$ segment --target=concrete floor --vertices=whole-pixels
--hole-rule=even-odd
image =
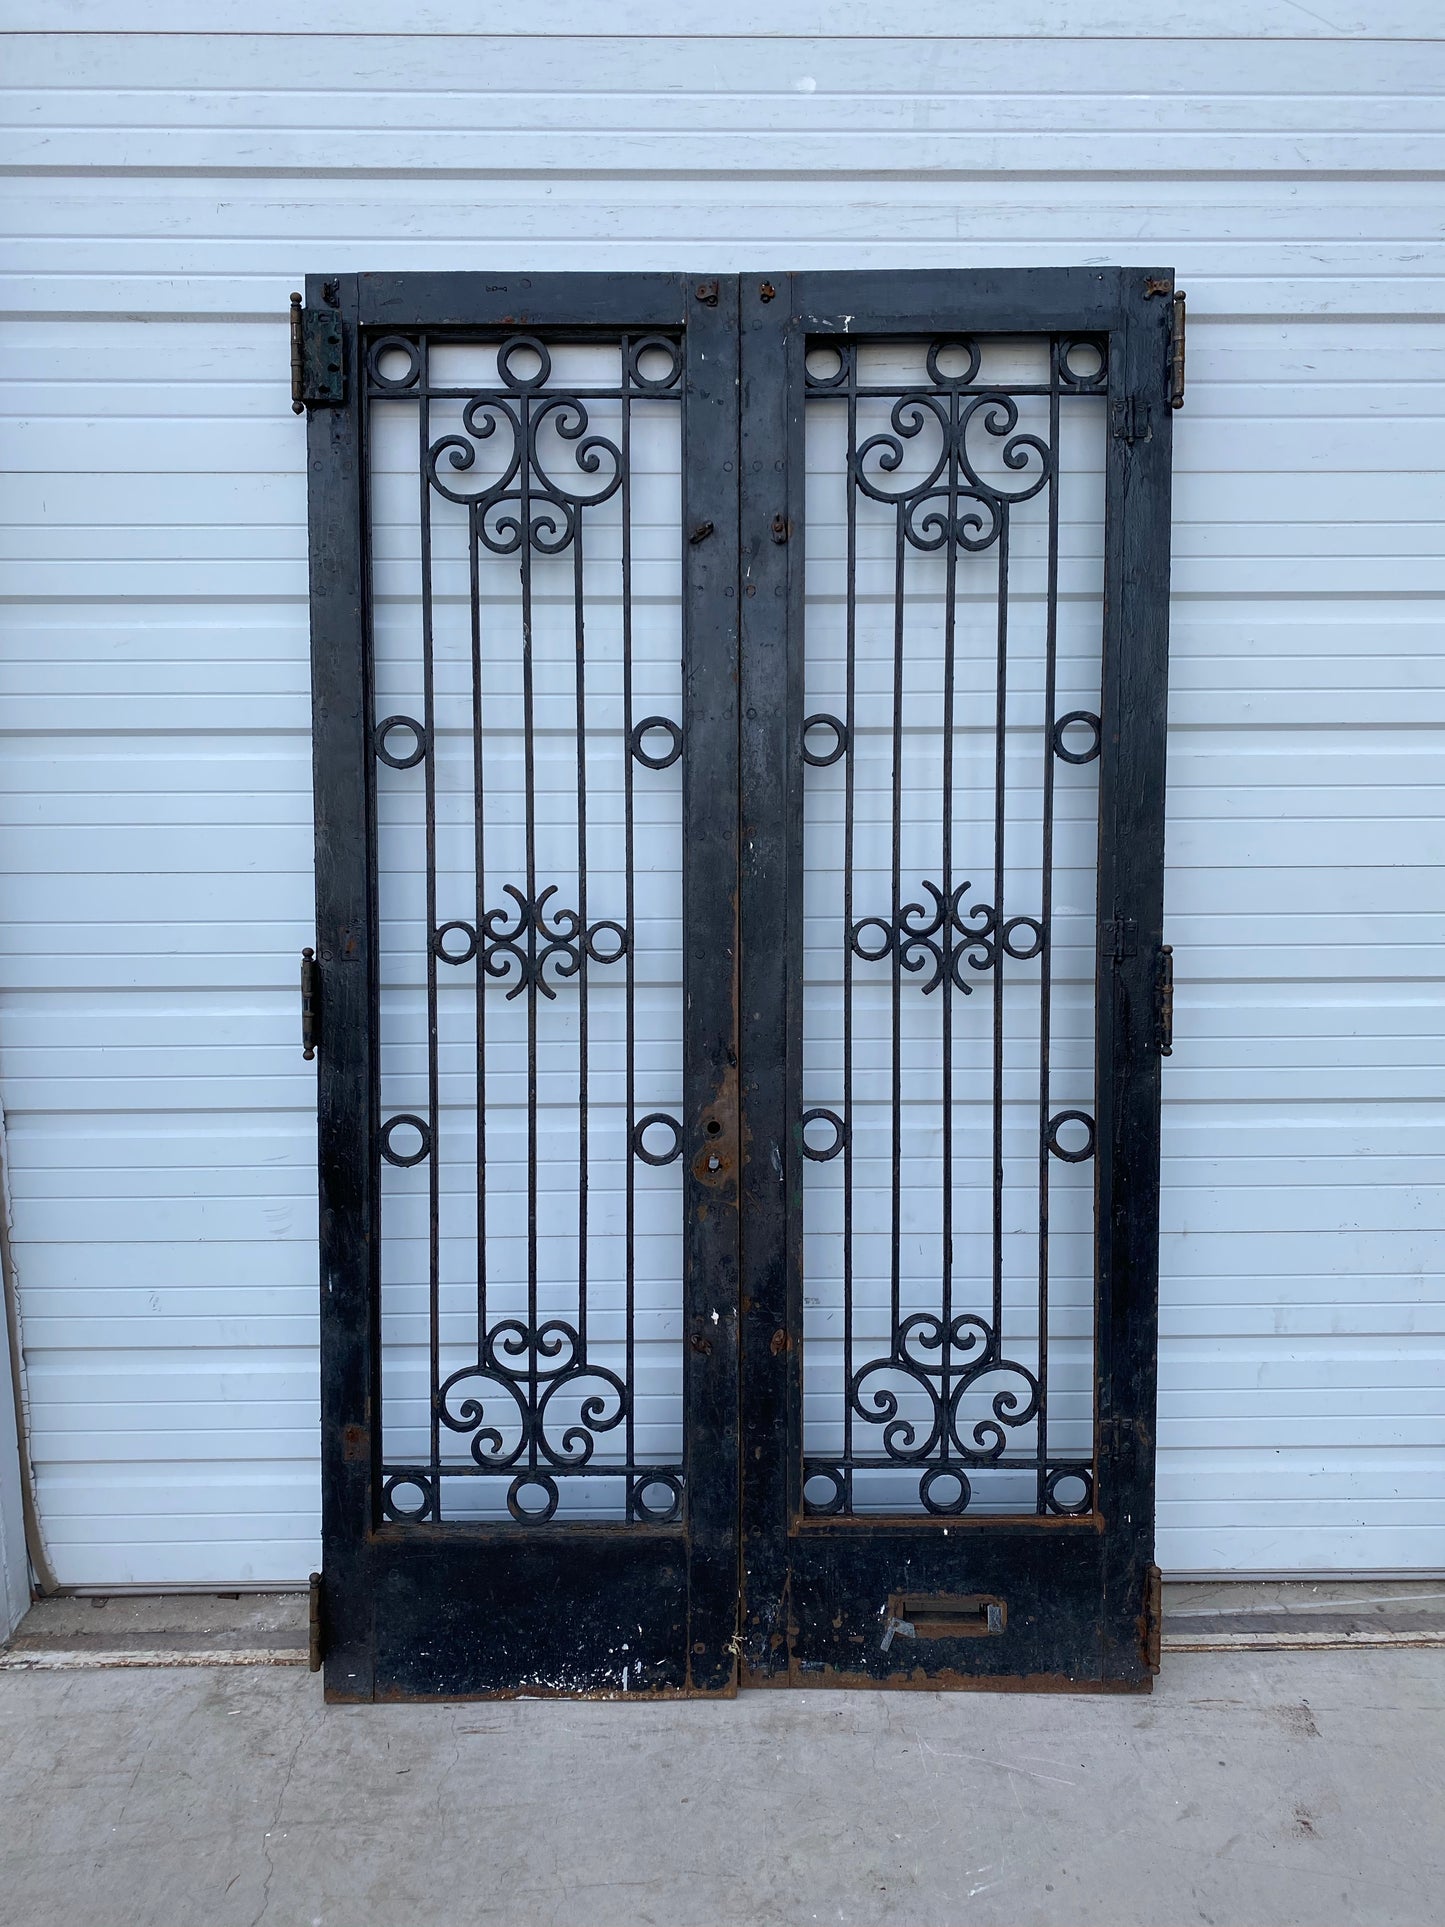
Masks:
[[[954,1694],[750,1693],[733,1702],[683,1705],[514,1702],[437,1707],[326,1708],[316,1678],[287,1665],[0,1672],[0,1922],[27,1927],[532,1927],[791,1927],[798,1922],[1099,1927],[1438,1927],[1445,1918],[1445,1654],[1438,1648],[1169,1654],[1152,1699]]]

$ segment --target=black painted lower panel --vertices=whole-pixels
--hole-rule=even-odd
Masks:
[[[1119,1603],[1123,1637],[1109,1642],[1100,1613],[1105,1590],[1105,1534],[1090,1521],[1045,1525],[930,1527],[870,1520],[803,1528],[789,1540],[789,1664],[773,1682],[799,1685],[992,1686],[1014,1690],[1149,1690],[1152,1681],[1139,1640],[1143,1598]],[[913,1636],[888,1624],[908,1602],[979,1597],[1003,1602],[1002,1630],[964,1635],[934,1631],[925,1615],[910,1615]],[[1138,1654],[1138,1663],[1120,1668],[1106,1658],[1113,1645]],[[939,1614],[933,1625],[948,1626],[947,1614]]]
[[[735,1686],[733,1667],[691,1670],[688,1632],[687,1543],[683,1533],[620,1528],[523,1538],[504,1532],[425,1527],[381,1534],[371,1544],[376,1699],[554,1696],[644,1697],[729,1693]],[[326,1665],[326,1690],[331,1699],[370,1697],[352,1690],[341,1656]]]

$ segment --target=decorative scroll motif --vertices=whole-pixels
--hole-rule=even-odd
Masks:
[[[617,1374],[589,1360],[579,1331],[564,1319],[552,1318],[533,1327],[518,1319],[501,1320],[489,1333],[479,1361],[456,1371],[437,1388],[435,1414],[443,1426],[467,1439],[470,1457],[482,1473],[513,1473],[505,1498],[510,1514],[520,1523],[541,1523],[554,1516],[561,1497],[555,1473],[575,1473],[590,1468],[599,1435],[614,1431],[630,1416],[629,1390]],[[628,1516],[650,1523],[671,1523],[681,1515],[682,1477],[674,1469],[605,1466],[595,1468],[600,1474],[627,1478]],[[438,1515],[437,1468],[389,1468],[383,1487],[383,1509],[390,1519],[413,1524]]]
[[[533,1328],[518,1319],[501,1320],[488,1333],[481,1363],[462,1367],[443,1382],[437,1393],[438,1417],[447,1428],[470,1438],[469,1452],[477,1465],[492,1472],[512,1467],[524,1458],[562,1468],[586,1464],[592,1458],[597,1434],[613,1430],[627,1415],[628,1397],[623,1381],[612,1372],[587,1360],[578,1330],[564,1320],[554,1317]]]
[[[616,963],[629,949],[628,933],[622,925],[610,919],[598,920],[583,930],[579,913],[570,909],[547,910],[548,900],[556,894],[556,885],[548,885],[532,900],[512,885],[503,885],[504,893],[514,899],[515,912],[505,905],[484,913],[480,944],[476,927],[460,919],[446,923],[433,934],[433,950],[442,961],[459,966],[481,953],[482,968],[492,977],[513,982],[507,994],[509,1002],[528,989],[555,1000],[554,980],[576,977],[582,966],[583,955],[602,965]],[[604,934],[613,940],[609,946],[598,946]],[[545,975],[549,962],[553,963],[553,981]],[[449,944],[453,932],[461,942]]]
[[[934,1314],[918,1313],[900,1322],[889,1355],[868,1362],[849,1377],[847,1403],[858,1420],[881,1429],[881,1456],[854,1452],[852,1466],[919,1466],[919,1501],[930,1514],[958,1514],[966,1510],[973,1495],[966,1469],[1003,1461],[1010,1433],[1033,1423],[1039,1412],[1039,1384],[1025,1365],[1003,1357],[997,1330],[975,1313],[960,1314],[947,1323]],[[827,1513],[846,1509],[848,1480],[846,1468],[811,1464],[806,1468],[808,1512]],[[819,1495],[818,1480],[827,1481],[829,1490]],[[1067,1474],[1077,1478],[1081,1468],[1070,1466]]]
[[[475,392],[462,408],[462,433],[445,434],[430,445],[426,458],[426,475],[440,494],[471,509],[478,540],[495,555],[512,555],[525,545],[545,556],[567,551],[579,531],[581,510],[606,502],[622,485],[625,462],[617,442],[591,431],[587,404],[579,395],[546,391],[553,368],[547,345],[534,336],[516,334],[497,346],[498,389]],[[631,391],[643,395],[665,394],[680,384],[681,358],[677,344],[658,336],[629,342],[626,376]],[[648,376],[644,356],[664,362],[662,373]],[[478,485],[467,488],[460,479],[472,477]]]
[[[1054,453],[1041,436],[1020,430],[1018,400],[1000,387],[971,387],[980,372],[983,352],[975,338],[963,337],[932,341],[924,356],[929,385],[910,386],[892,402],[888,431],[873,434],[848,450],[848,469],[854,485],[868,498],[897,507],[903,535],[918,550],[937,551],[951,544],[968,553],[981,553],[998,542],[1009,506],[1029,500],[1047,485],[1055,469]],[[856,346],[830,343],[838,363],[836,371],[808,374],[808,392],[820,395],[856,386]],[[963,363],[954,374],[944,370],[945,356]],[[893,487],[889,480],[906,466],[912,473]]]
[[[933,909],[916,902],[900,906],[891,921],[872,916],[853,923],[848,936],[852,952],[866,962],[878,962],[895,954],[900,968],[911,973],[928,973],[920,989],[928,995],[946,981],[967,996],[973,987],[963,974],[965,966],[979,973],[995,967],[1000,951],[1021,962],[1039,955],[1044,943],[1044,925],[1037,919],[1019,915],[1000,924],[997,910],[990,904],[976,903],[965,912],[962,899],[972,886],[967,880],[948,893],[926,878],[922,888],[933,898]]]

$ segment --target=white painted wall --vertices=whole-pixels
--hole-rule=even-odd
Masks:
[[[0,869],[0,1047],[41,1503],[58,1576],[75,1584],[296,1582],[316,1560],[313,1082],[296,1049],[295,959],[311,917],[303,433],[286,395],[286,294],[315,269],[918,266],[1163,260],[1190,291],[1190,397],[1177,426],[1169,914],[1179,976],[1178,1048],[1167,1070],[1159,1552],[1167,1570],[1413,1569],[1445,1567],[1445,1322],[1442,1318],[1441,693],[1445,246],[1445,49],[1433,0],[1304,10],[1283,0],[1207,0],[1175,8],[1080,0],[971,7],[972,40],[939,39],[961,16],[942,0],[910,10],[917,39],[887,38],[899,14],[873,0],[734,5],[723,38],[694,37],[693,10],[558,0],[544,35],[452,36],[456,9],[414,5],[404,37],[374,0],[296,13],[266,0],[184,0],[9,0],[5,10],[0,365],[7,374]]]

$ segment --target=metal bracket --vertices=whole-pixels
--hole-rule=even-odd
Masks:
[[[1172,945],[1160,945],[1157,962],[1156,989],[1160,1056],[1172,1056],[1174,1007],[1174,974]]]
[[[309,1577],[309,1670],[313,1673],[321,1671],[324,1655],[322,1604],[323,1575],[319,1572],[312,1572]]]
[[[1137,955],[1137,921],[1133,918],[1117,918],[1106,921],[1104,928],[1109,957],[1116,964]]]
[[[307,1061],[314,1059],[319,1035],[319,1002],[320,976],[314,950],[309,947],[302,950],[300,971],[301,1023],[303,1058]]]
[[[1114,438],[1132,444],[1149,436],[1149,407],[1139,396],[1123,395],[1114,398],[1111,405],[1111,432]]]
[[[343,325],[340,315],[331,309],[305,309],[302,294],[293,292],[290,298],[291,389],[293,413],[301,414],[308,407],[341,405],[345,400],[345,362]]]
[[[1157,1564],[1150,1564],[1146,1570],[1144,1611],[1143,1616],[1143,1658],[1146,1669],[1155,1675],[1160,1671],[1162,1642],[1162,1573]]]

